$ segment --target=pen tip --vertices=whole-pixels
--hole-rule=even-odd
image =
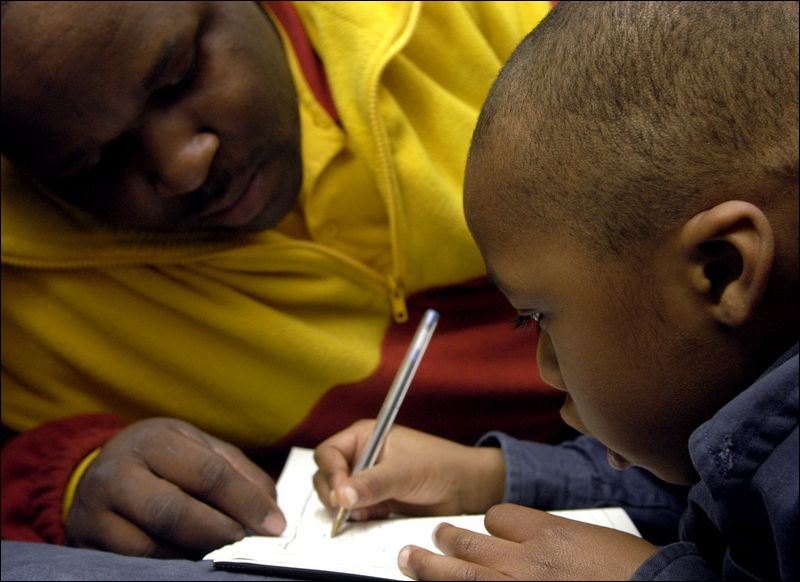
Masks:
[[[344,521],[346,515],[346,511],[344,508],[340,508],[332,526],[331,533],[331,538],[335,537],[338,533]]]

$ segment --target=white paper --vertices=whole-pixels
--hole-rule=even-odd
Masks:
[[[287,527],[280,537],[252,536],[214,551],[203,558],[219,562],[248,563],[311,570],[318,570],[401,580],[409,580],[397,567],[397,556],[404,545],[413,544],[439,553],[432,541],[432,532],[439,523],[446,522],[459,527],[487,534],[483,524],[484,515],[469,515],[411,518],[401,517],[365,522],[347,522],[335,539],[330,537],[330,530],[335,516],[324,507],[313,489],[312,477],[316,469],[311,449],[293,448],[280,478],[276,484],[279,504],[287,520]],[[621,508],[554,511],[549,513],[640,535],[630,518]]]

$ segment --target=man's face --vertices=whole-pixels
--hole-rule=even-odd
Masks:
[[[595,436],[609,448],[609,463],[620,469],[632,464],[643,466],[668,482],[688,484],[697,480],[688,452],[688,440],[693,429],[712,416],[730,396],[729,385],[736,386],[734,366],[724,360],[712,332],[705,329],[703,317],[695,317],[691,301],[685,300],[669,261],[657,253],[645,274],[619,260],[600,261],[566,235],[529,227],[508,226],[516,221],[498,210],[497,198],[506,186],[493,168],[474,168],[468,173],[465,188],[467,220],[494,281],[521,315],[541,314],[537,358],[542,380],[566,393],[561,415],[567,423],[582,432]]]
[[[4,151],[30,168],[61,197],[114,224],[168,230],[215,228],[258,230],[274,226],[292,207],[300,188],[301,172],[299,124],[295,92],[279,36],[265,14],[252,2],[32,2],[7,5],[3,14],[2,93]]]

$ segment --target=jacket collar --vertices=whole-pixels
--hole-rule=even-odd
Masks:
[[[795,344],[750,386],[721,409],[709,420],[696,429],[689,439],[689,447],[694,466],[715,499],[720,499],[752,479],[753,475],[769,455],[798,425],[798,344]]]

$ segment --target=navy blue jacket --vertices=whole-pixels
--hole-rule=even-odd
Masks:
[[[624,506],[646,539],[657,544],[666,544],[634,573],[633,580],[800,579],[800,538],[798,531],[798,347],[797,343],[748,388],[692,433],[689,442],[690,455],[701,480],[690,489],[667,485],[643,469],[633,468],[619,473],[607,464],[605,446],[592,437],[583,436],[559,446],[519,441],[501,433],[488,433],[479,445],[501,445],[506,461],[505,501],[543,509],[558,509],[612,506]]]

